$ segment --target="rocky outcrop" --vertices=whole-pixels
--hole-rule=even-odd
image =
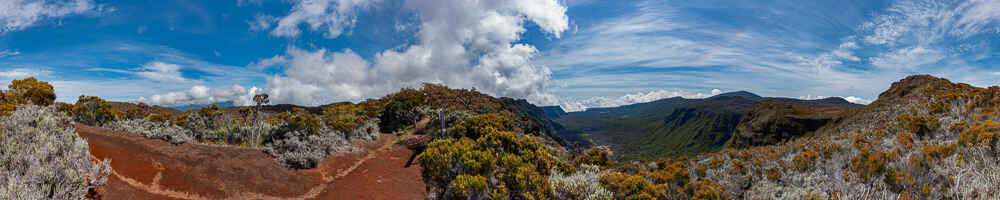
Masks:
[[[840,113],[851,108],[842,106],[813,106],[793,105],[783,101],[768,100],[755,105],[740,121],[727,145],[727,146],[737,148],[742,148],[754,146],[778,144],[788,140],[812,133],[829,122],[836,119]]]

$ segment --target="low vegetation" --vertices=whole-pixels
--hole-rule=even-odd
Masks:
[[[103,183],[110,169],[107,162],[92,163],[87,153],[87,144],[72,131],[73,121],[101,126],[180,144],[187,142],[218,144],[261,149],[289,168],[314,168],[322,158],[332,153],[352,150],[357,141],[377,140],[379,133],[407,130],[423,119],[430,119],[428,130],[432,138],[415,160],[423,169],[421,173],[431,199],[993,199],[1000,197],[1000,87],[978,88],[928,76],[912,76],[896,83],[875,102],[863,108],[844,111],[843,115],[821,126],[799,130],[791,137],[704,153],[671,155],[654,161],[642,158],[617,163],[608,148],[596,148],[568,153],[548,134],[551,128],[537,111],[514,100],[496,99],[472,90],[454,89],[428,83],[421,89],[406,89],[383,98],[356,103],[338,103],[311,110],[293,109],[265,113],[260,106],[227,109],[215,106],[175,113],[152,112],[140,105],[121,113],[101,98],[83,96],[74,104],[53,103],[55,97],[47,83],[32,79],[18,80],[1,93],[0,109],[4,116],[0,122],[0,157],[5,165],[0,166],[0,199],[85,199],[87,191]],[[699,112],[675,109],[678,121]]]
[[[87,143],[74,132],[72,118],[57,110],[55,106],[42,107],[30,104],[17,105],[17,109],[0,120],[0,164],[0,199],[86,199],[96,187],[104,184],[111,171],[109,159],[98,163],[91,162]]]
[[[614,199],[615,194],[601,186],[600,182],[600,178],[604,172],[597,166],[583,164],[579,167],[576,173],[570,174],[564,174],[554,169],[549,179],[554,194],[553,199],[569,199],[592,200],[609,200]]]
[[[612,153],[594,149],[567,157],[576,167],[576,172],[564,173],[554,165],[548,175],[551,196],[532,196],[559,199],[985,199],[1000,198],[1000,172],[1000,145],[1000,88],[975,88],[927,76],[913,76],[898,82],[876,102],[868,107],[846,111],[843,118],[816,129],[814,133],[777,143],[734,148],[691,156],[676,156],[653,161],[642,159],[620,163],[603,159]],[[502,180],[489,173],[505,168],[504,164],[491,164],[502,158],[492,154],[482,155],[478,152],[503,152],[479,146],[484,143],[468,137],[484,137],[480,131],[455,131],[456,137],[437,141],[424,155],[425,174],[435,198],[492,198],[490,192],[508,188]],[[477,127],[505,127],[502,119],[478,116],[475,123],[462,122],[457,124],[473,124]],[[459,130],[481,130],[463,128]],[[499,128],[485,128],[491,131]]]
[[[493,114],[485,114],[472,117],[456,125],[457,134],[454,138],[440,139],[429,144],[426,150],[415,159],[423,168],[423,178],[430,188],[431,198],[453,199],[457,198],[484,199],[548,199],[553,197],[553,189],[548,181],[553,169],[573,173],[573,168],[567,163],[550,154],[545,146],[529,135],[512,132],[509,120]]]

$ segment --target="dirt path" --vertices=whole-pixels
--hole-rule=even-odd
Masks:
[[[77,132],[88,141],[92,155],[97,159],[111,159],[114,172],[108,183],[98,190],[104,199],[422,199],[426,194],[418,166],[403,168],[407,157],[411,152],[404,147],[391,144],[398,138],[390,134],[383,134],[380,140],[363,144],[360,151],[335,154],[324,159],[316,169],[304,170],[294,170],[282,167],[261,151],[252,149],[193,144],[172,145],[160,140],[148,139],[138,135],[119,132],[90,126],[78,125]]]

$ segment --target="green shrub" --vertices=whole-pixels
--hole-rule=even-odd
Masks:
[[[851,157],[849,169],[860,177],[862,181],[868,181],[875,177],[882,175],[886,172],[887,168],[888,162],[895,159],[895,156],[890,152],[886,152],[882,150],[874,150],[867,148],[862,148],[860,154],[852,158]]]
[[[614,173],[606,173],[600,177],[600,181],[601,185],[614,193],[616,199],[666,199],[667,189],[665,185],[661,184],[654,184],[647,181],[641,176],[636,174]]]
[[[432,197],[448,199],[471,197],[491,197],[495,199],[547,199],[552,197],[553,192],[548,180],[552,168],[568,169],[568,164],[560,161],[548,153],[547,148],[533,138],[507,131],[501,131],[505,119],[487,116],[474,119],[470,118],[461,123],[480,137],[475,139],[468,137],[441,139],[431,142],[425,151],[415,158],[423,169],[422,174],[429,187]],[[491,177],[487,183],[489,190],[479,190],[477,177]],[[458,176],[465,176],[463,182],[456,183]],[[499,122],[488,122],[483,120],[499,120]]]
[[[610,158],[610,152],[606,150],[603,150],[595,148],[592,148],[585,153],[585,154],[573,157],[573,162],[579,165],[581,164],[592,165],[598,166],[605,169],[611,167],[612,165]]]
[[[715,200],[730,199],[725,197],[723,192],[725,191],[726,187],[715,182],[711,180],[706,179],[689,183],[682,188],[686,195],[690,196],[690,199],[695,200]]]
[[[658,163],[659,169],[653,172],[650,177],[653,182],[657,184],[668,184],[673,186],[678,187],[685,185],[690,181],[690,174],[688,170],[688,166],[686,162],[682,161],[676,161],[668,163],[666,162]]]
[[[476,139],[492,130],[485,130],[491,128],[497,131],[513,131],[514,127],[513,122],[506,118],[493,114],[481,114],[467,119],[457,125],[452,129],[456,134],[457,137],[468,137],[474,139]]]
[[[961,132],[959,143],[963,145],[970,146],[982,145],[989,149],[996,151],[998,149],[993,149],[1000,140],[1000,122],[989,120],[980,122],[976,122],[974,126]]]
[[[111,104],[96,96],[80,96],[73,108],[73,114],[77,122],[80,122],[86,124],[100,126],[116,120],[115,111]]]
[[[898,120],[902,123],[905,130],[915,134],[920,137],[924,137],[932,131],[940,127],[940,124],[937,117],[926,115],[915,115],[903,114],[905,115],[900,115]]]
[[[41,106],[47,106],[53,104],[56,96],[52,85],[44,81],[39,81],[33,77],[29,77],[21,80],[13,80],[8,86],[8,91],[0,91],[0,115],[5,115],[14,111],[19,105],[28,104],[33,104]]]
[[[479,195],[490,194],[484,190],[488,189],[487,188],[486,178],[482,176],[476,175],[469,175],[461,174],[463,175],[458,175],[452,183],[452,188],[454,188],[459,197],[473,199],[482,199],[482,196],[474,196]]]
[[[410,88],[402,88],[399,92],[387,95],[382,100],[386,102],[381,113],[379,126],[381,130],[392,132],[398,131],[409,125],[411,125],[418,121],[421,116],[416,110],[417,107],[425,103],[425,97],[423,92]]]

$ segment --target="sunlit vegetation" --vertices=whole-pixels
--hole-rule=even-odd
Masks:
[[[637,174],[619,173],[607,173],[600,177],[600,184],[615,194],[615,199],[659,199],[666,198],[668,189],[666,185],[653,183],[648,181],[642,176]]]
[[[40,81],[33,77],[22,79],[13,81],[8,86],[8,90],[0,91],[0,114],[8,114],[16,109],[17,106],[27,104],[32,104],[40,106],[47,106],[53,104],[56,98],[53,87],[52,85],[44,81]]]
[[[3,115],[0,119],[0,169],[0,199],[88,199],[96,188],[107,181],[107,177],[111,172],[109,161],[95,163],[91,162],[87,143],[74,132],[73,119],[68,115],[73,107],[68,104],[52,105],[56,97],[50,84],[30,78],[15,80],[8,86],[9,90],[0,91],[0,111]]]
[[[610,158],[610,151],[596,148],[591,148],[582,155],[573,156],[573,162],[578,165],[590,165],[597,166],[603,168],[607,168],[612,167],[612,162]]]
[[[471,117],[454,126],[451,130],[455,133],[454,137],[458,138],[467,137],[472,139],[476,139],[488,133],[499,131],[514,131],[513,122],[504,117],[492,114],[484,114]]]
[[[379,100],[384,106],[380,116],[380,126],[383,131],[394,132],[405,129],[425,117],[436,117],[439,111],[453,116],[460,113],[467,113],[473,115],[485,114],[490,113],[510,120],[515,131],[534,135],[551,134],[553,131],[550,124],[544,120],[543,111],[524,100],[516,100],[508,98],[496,98],[472,89],[453,89],[437,84],[425,83],[421,89],[404,88],[398,92],[387,95]],[[439,132],[436,122],[431,128],[435,132]],[[447,124],[445,128],[451,128],[455,124]]]
[[[997,143],[1000,142],[1000,122],[989,120],[978,122],[970,128],[964,131],[962,131],[958,141],[961,144],[968,146],[981,146],[994,151],[998,151]]]
[[[46,83],[32,79],[20,80],[1,93],[0,109],[8,116],[2,119],[5,146],[0,153],[7,163],[28,163],[0,167],[8,171],[37,169],[26,167],[41,165],[49,161],[21,155],[47,153],[26,148],[15,149],[14,139],[63,144],[69,150],[49,153],[65,153],[64,157],[79,158],[80,138],[38,138],[39,133],[71,134],[70,121],[101,126],[168,141],[175,144],[190,142],[218,144],[260,149],[274,157],[277,162],[291,168],[313,168],[326,156],[332,153],[351,150],[356,140],[376,140],[381,132],[411,131],[418,120],[429,119],[432,140],[416,158],[431,199],[871,199],[1000,199],[1000,152],[1000,87],[977,88],[927,76],[913,76],[896,83],[872,105],[844,113],[843,117],[806,135],[788,138],[772,144],[722,149],[714,152],[689,155],[673,155],[652,161],[646,157],[618,163],[607,149],[595,148],[562,155],[554,152],[561,147],[545,135],[536,134],[545,129],[533,111],[513,100],[499,99],[472,90],[454,89],[428,83],[421,89],[405,89],[381,99],[352,103],[337,103],[310,110],[298,108],[266,112],[263,105],[235,108],[204,107],[200,109],[173,113],[152,112],[148,105],[140,105],[119,111],[100,98],[81,96],[75,104],[53,103]],[[91,167],[66,175],[73,196],[101,182],[102,168],[97,165],[78,165]],[[0,179],[0,186],[10,185],[12,179]],[[36,102],[52,106],[44,107],[30,105]],[[0,194],[9,190],[10,186],[0,189]],[[17,187],[36,187],[29,184],[21,184]],[[34,137],[23,137],[24,133],[32,133]]]
[[[977,88],[927,76],[914,76],[897,83],[870,106],[847,113],[842,121],[822,128],[815,134],[772,145],[758,146],[740,149],[727,149],[714,153],[706,153],[686,158],[682,157],[661,159],[655,162],[612,163],[613,167],[603,172],[600,181],[603,187],[614,193],[615,199],[871,199],[984,199],[997,198],[1000,162],[996,153],[1000,139],[1000,124],[997,113],[1000,103],[1000,88]]]
[[[76,121],[86,124],[99,126],[117,119],[118,112],[112,108],[111,104],[96,96],[80,96],[76,103],[72,109],[72,112]],[[138,116],[142,114],[134,114]],[[121,118],[128,118],[126,116]]]
[[[426,150],[415,159],[423,168],[423,179],[428,183],[432,197],[448,199],[458,198],[525,199],[547,199],[553,197],[553,190],[548,180],[552,169],[573,174],[573,168],[567,163],[548,153],[547,147],[537,141],[534,137],[509,131],[504,118],[490,113],[469,118],[461,123],[464,136],[437,140],[429,144]]]

